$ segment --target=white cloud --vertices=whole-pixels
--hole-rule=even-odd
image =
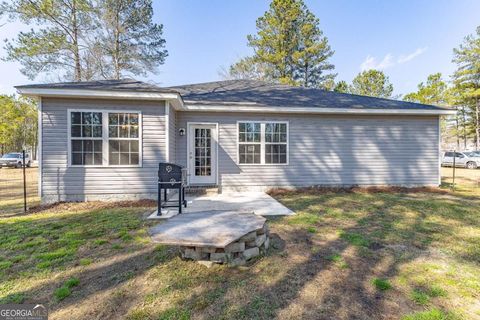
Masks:
[[[368,55],[367,57],[362,63],[360,67],[361,70],[363,71],[371,69],[383,70],[388,68],[392,66],[394,64],[393,61],[393,55],[389,53],[385,55],[385,56],[382,60],[378,61],[377,58],[373,57],[374,56]]]
[[[401,55],[398,59],[398,64],[405,63],[412,60],[418,56],[424,53],[427,49],[427,47],[422,47],[424,48],[418,48],[413,52],[407,55]]]
[[[413,52],[409,54],[405,55],[400,55],[396,60],[392,53],[388,53],[380,60],[373,56],[369,55],[366,58],[361,64],[360,67],[361,71],[369,70],[371,69],[384,70],[399,64],[402,64],[410,61],[422,54],[427,50],[427,46],[422,48],[418,48]]]

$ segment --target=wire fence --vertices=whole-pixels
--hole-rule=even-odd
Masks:
[[[453,190],[462,190],[467,189],[480,190],[480,168],[474,169],[469,169],[459,166],[451,166],[447,167],[441,167],[442,181],[442,186],[450,188]]]
[[[38,189],[38,167],[13,168],[4,167],[0,169],[0,214],[14,214],[25,211],[25,206],[26,209],[39,204]]]

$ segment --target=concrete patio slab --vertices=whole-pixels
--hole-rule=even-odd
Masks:
[[[255,230],[261,229],[265,223],[266,219],[251,213],[244,213],[236,211],[208,211],[206,212],[197,212],[194,214],[181,214],[174,217],[163,223],[150,228],[149,232],[153,241],[157,243],[187,247],[203,247],[224,248],[229,244],[239,239],[246,234]]]
[[[264,192],[238,192],[234,193],[226,193],[210,195],[191,195],[186,197],[187,201],[187,208],[182,209],[184,213],[192,213],[208,211],[229,211],[250,212],[260,216],[273,216],[294,215],[295,213]],[[178,210],[174,208],[162,209],[162,216],[157,216],[157,209],[146,219],[157,220],[169,219],[178,214]]]

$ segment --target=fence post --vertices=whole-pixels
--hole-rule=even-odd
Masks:
[[[452,190],[456,189],[455,188],[455,174],[456,162],[455,158],[456,160],[456,150],[454,150],[453,155],[453,173]]]
[[[26,167],[25,150],[22,150],[23,164],[22,162],[23,178],[23,187],[24,205],[24,212],[28,211],[27,210],[27,201],[26,182]]]

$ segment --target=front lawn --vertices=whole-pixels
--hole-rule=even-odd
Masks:
[[[473,319],[480,317],[480,188],[463,185],[454,194],[448,189],[410,192],[372,191],[357,190],[352,192],[311,190],[275,192],[274,197],[299,213],[295,216],[269,220],[272,237],[272,247],[268,255],[240,269],[217,266],[208,269],[194,262],[182,261],[174,248],[152,244],[145,230],[153,223],[143,221],[144,212],[152,209],[153,202],[61,204],[24,215],[0,215],[0,302],[47,302],[52,319],[122,319],[273,319]]]

